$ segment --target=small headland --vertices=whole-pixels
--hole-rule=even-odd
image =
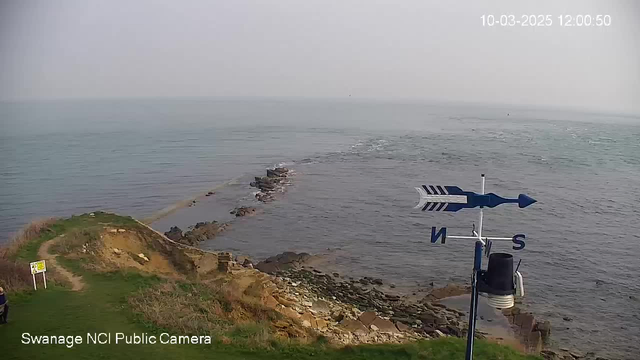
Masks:
[[[113,359],[147,358],[300,359],[446,359],[463,357],[465,341],[435,328],[431,334],[391,317],[386,308],[402,311],[395,297],[369,290],[370,295],[350,295],[346,285],[338,285],[338,276],[304,270],[269,274],[250,267],[244,258],[241,265],[230,253],[205,251],[170,239],[132,218],[98,211],[69,218],[52,220],[19,245],[2,252],[2,269],[28,269],[28,261],[38,260],[38,250],[48,243],[47,253],[55,255],[58,266],[82,278],[86,286],[74,292],[64,278],[56,278],[54,268],[48,289],[32,290],[32,277],[0,272],[0,286],[4,286],[12,305],[9,323],[0,326],[3,350],[17,358],[62,357],[69,356],[89,358],[107,356]],[[77,345],[72,348],[53,344],[24,346],[20,341],[23,333],[42,335],[84,335],[97,332],[157,335],[167,333],[178,336],[212,337],[212,344],[140,345]],[[476,347],[476,359],[538,359],[507,347],[479,340]],[[460,315],[442,305],[419,306],[423,314],[434,313],[444,327],[458,325]],[[325,280],[304,281],[321,276]],[[356,303],[354,297],[364,297]]]

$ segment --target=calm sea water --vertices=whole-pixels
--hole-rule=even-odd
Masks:
[[[539,201],[525,210],[509,205],[487,210],[485,231],[502,237],[524,232],[528,238],[526,248],[514,254],[521,262],[527,293],[525,304],[541,318],[552,320],[554,341],[586,351],[630,359],[640,352],[640,145],[640,118],[496,107],[309,101],[235,100],[217,101],[203,100],[112,101],[0,104],[0,235],[3,240],[31,218],[106,209],[143,217],[221,184],[228,184],[213,196],[152,224],[163,232],[173,225],[184,227],[201,220],[231,220],[228,210],[240,204],[254,204],[248,180],[270,166],[284,162],[298,174],[280,201],[264,206],[264,212],[256,217],[235,220],[232,231],[201,245],[206,248],[225,249],[259,259],[287,250],[328,254],[334,268],[355,276],[377,276],[406,289],[434,282],[468,281],[474,247],[470,242],[450,240],[444,246],[429,243],[431,226],[447,226],[450,233],[468,234],[478,212],[471,210],[454,213],[426,213],[413,210],[418,197],[413,187],[422,184],[458,185],[464,189],[479,190],[480,174],[487,173],[487,191],[510,197],[525,192]],[[492,251],[512,251],[507,243],[497,243]]]

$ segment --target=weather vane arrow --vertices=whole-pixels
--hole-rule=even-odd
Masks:
[[[422,208],[422,211],[444,211],[455,212],[464,208],[487,207],[492,208],[505,203],[517,203],[520,208],[524,208],[536,202],[536,200],[524,194],[520,194],[517,198],[504,198],[493,193],[483,194],[478,194],[474,192],[464,191],[457,186],[424,185],[415,188],[421,196],[418,205],[414,208]]]

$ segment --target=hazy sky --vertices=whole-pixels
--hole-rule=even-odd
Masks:
[[[390,99],[420,99],[575,107],[593,110],[640,113],[640,3],[632,1],[552,1],[458,2],[417,0],[383,1],[362,0],[190,1],[162,0],[111,1],[63,0],[58,1],[0,0],[0,100],[67,98],[198,96],[285,96]],[[553,25],[549,27],[482,27],[482,14],[514,14],[519,21],[523,14],[552,15]],[[610,15],[610,27],[560,27],[558,17],[562,14]]]

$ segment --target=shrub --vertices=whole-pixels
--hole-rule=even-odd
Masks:
[[[8,292],[18,292],[31,289],[33,282],[31,273],[28,264],[26,263],[14,261],[4,258],[0,258],[0,287],[2,287]]]

